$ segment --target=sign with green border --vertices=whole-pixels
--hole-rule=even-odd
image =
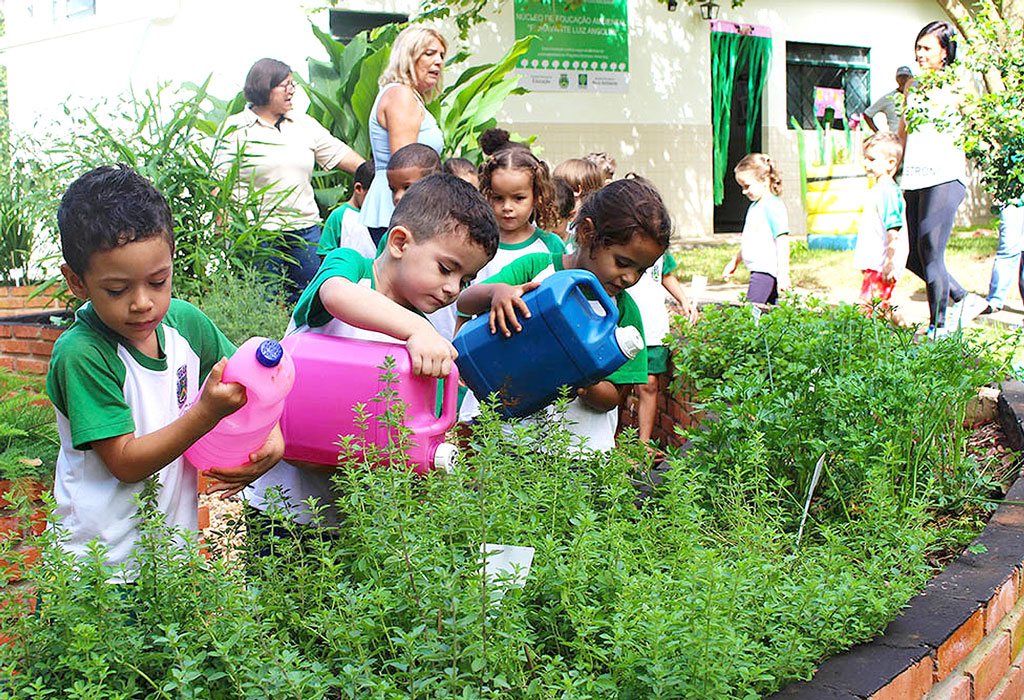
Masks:
[[[596,92],[626,92],[628,87],[629,67],[627,2],[623,0],[585,0],[579,3],[568,0],[514,0],[516,39],[532,35],[537,36],[530,49],[519,61],[517,72],[520,76],[520,85],[533,91]]]

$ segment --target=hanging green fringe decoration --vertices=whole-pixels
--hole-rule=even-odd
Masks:
[[[714,204],[719,206],[724,199],[724,186],[728,156],[733,88],[738,66],[749,65],[748,92],[748,120],[746,126],[746,151],[750,152],[770,63],[772,39],[720,32],[711,32],[712,71],[713,182]]]

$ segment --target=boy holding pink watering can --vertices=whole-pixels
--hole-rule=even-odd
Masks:
[[[78,178],[66,191],[57,214],[65,263],[60,268],[73,294],[88,302],[78,311],[75,322],[55,343],[47,379],[47,393],[54,404],[61,443],[54,482],[55,514],[68,534],[63,547],[83,558],[94,540],[106,548],[106,562],[115,569],[112,582],[131,582],[137,573],[125,566],[138,540],[137,499],[151,478],[160,484],[156,502],[170,526],[197,531],[197,471],[185,463],[182,454],[221,420],[244,405],[247,396],[242,385],[220,381],[226,360],[236,349],[200,310],[171,296],[173,224],[167,201],[148,181],[124,165],[99,167]],[[232,494],[274,465],[284,453],[280,429],[275,427],[261,448],[249,456],[249,463],[237,468],[208,470],[220,482],[212,488]]]
[[[494,255],[498,244],[498,226],[489,204],[471,185],[449,174],[433,174],[411,185],[395,208],[382,252],[373,261],[350,249],[331,250],[296,306],[287,334],[315,333],[339,337],[405,344],[414,374],[439,378],[448,376],[457,353],[451,343],[440,335],[425,316],[454,302],[459,293]],[[282,461],[245,490],[250,506],[263,513],[279,504],[301,525],[313,520],[306,503],[312,498],[325,505],[331,502],[330,475],[338,462],[322,465]],[[250,513],[256,523],[261,514]]]

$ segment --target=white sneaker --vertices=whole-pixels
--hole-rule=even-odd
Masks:
[[[980,296],[974,293],[969,293],[959,301],[947,306],[945,327],[948,329],[956,329],[972,321],[984,312],[988,307],[988,302]]]

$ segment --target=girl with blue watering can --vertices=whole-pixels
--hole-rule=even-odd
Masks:
[[[593,194],[584,203],[575,221],[578,246],[572,253],[539,253],[519,258],[488,279],[465,290],[457,301],[459,313],[470,315],[489,313],[490,331],[509,337],[523,328],[517,313],[530,317],[523,295],[537,288],[543,280],[561,270],[584,270],[593,274],[605,292],[614,299],[619,313],[618,328],[633,327],[642,335],[643,329],[639,310],[625,290],[637,283],[646,269],[657,261],[667,249],[671,231],[670,216],[658,192],[646,180],[636,178],[614,181]],[[646,353],[642,341],[637,353],[604,379],[578,389],[565,414],[569,430],[580,438],[583,450],[606,451],[613,448],[620,400],[631,385],[647,382],[647,362]],[[510,357],[509,363],[523,359]]]

